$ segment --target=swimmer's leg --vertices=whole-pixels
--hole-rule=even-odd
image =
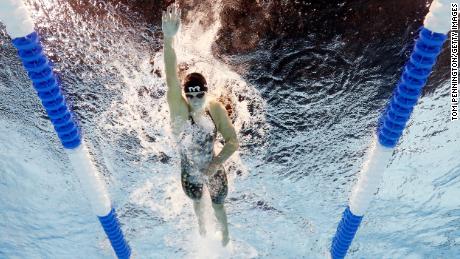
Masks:
[[[212,205],[216,217],[222,232],[222,245],[225,246],[229,243],[229,235],[227,217],[225,209],[224,204],[220,204],[212,203]]]
[[[218,222],[219,227],[222,232],[222,241],[223,247],[227,245],[229,241],[229,235],[227,217],[224,205],[224,202],[228,192],[228,184],[226,174],[223,168],[217,171],[214,175],[209,178],[209,185],[208,187],[210,192],[212,203],[213,210]]]
[[[197,217],[198,221],[199,232],[201,236],[205,236],[206,232],[204,218],[204,205],[202,201],[201,201],[203,189],[203,183],[195,183],[190,180],[190,176],[184,168],[182,170],[181,176],[182,188],[186,195],[193,201],[193,205],[195,213]]]
[[[204,207],[204,203],[200,200],[194,200],[193,203],[194,210],[196,215],[198,219],[198,224],[200,236],[204,237],[206,235],[206,231],[204,219],[204,212],[205,208]]]

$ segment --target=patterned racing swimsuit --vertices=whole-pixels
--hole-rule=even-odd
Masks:
[[[228,192],[228,186],[226,174],[222,165],[213,176],[208,178],[205,173],[210,163],[215,155],[214,150],[214,142],[218,131],[208,110],[206,114],[194,119],[190,115],[190,123],[187,123],[180,137],[181,173],[181,177],[182,187],[187,196],[193,200],[197,200],[201,199],[203,190],[203,184],[206,183],[213,203],[222,205]]]

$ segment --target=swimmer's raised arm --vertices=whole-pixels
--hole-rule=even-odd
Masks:
[[[167,96],[167,100],[169,105],[171,118],[171,124],[173,128],[173,131],[182,124],[179,120],[183,122],[188,119],[188,106],[182,95],[180,83],[177,73],[177,59],[173,45],[174,37],[179,29],[181,12],[175,5],[171,5],[162,14],[162,30],[164,34],[164,58],[166,78],[166,82],[168,87]]]

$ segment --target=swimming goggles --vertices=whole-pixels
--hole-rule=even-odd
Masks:
[[[195,98],[199,98],[200,99],[204,97],[205,93],[206,92],[201,92],[197,93],[194,94],[190,93],[185,94],[188,99],[191,99],[195,97]]]

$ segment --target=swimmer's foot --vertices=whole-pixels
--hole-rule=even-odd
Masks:
[[[194,201],[193,205],[195,213],[197,217],[198,221],[199,233],[201,237],[205,237],[206,235],[206,230],[204,218],[204,212],[203,203],[199,200],[195,201]]]
[[[199,227],[199,233],[201,237],[205,237],[206,235],[206,230],[204,224],[200,224]]]
[[[229,242],[230,241],[229,237],[229,233],[228,231],[224,231],[223,233],[222,231],[222,244],[224,247],[227,246],[227,245]]]

